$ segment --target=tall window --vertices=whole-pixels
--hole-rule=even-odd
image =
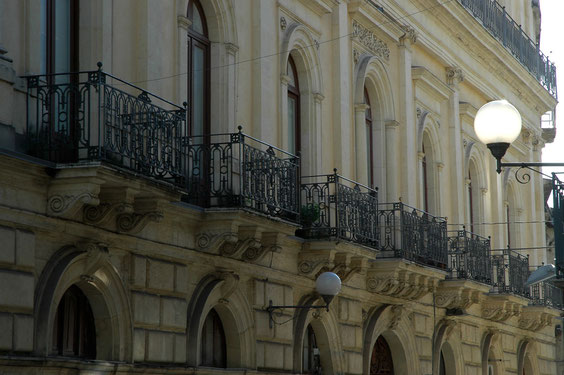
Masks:
[[[78,287],[73,285],[64,294],[58,306],[54,322],[52,342],[52,353],[57,355],[95,359],[96,355],[96,336],[94,318],[88,299]]]
[[[190,135],[198,135],[209,134],[209,110],[210,106],[209,102],[210,78],[210,42],[208,38],[208,31],[204,13],[199,1],[195,0],[190,0],[188,7],[188,18],[191,22],[188,32],[188,94],[190,129]]]
[[[423,199],[424,209],[425,213],[430,211],[429,202],[429,193],[428,178],[427,161],[427,157],[425,153],[425,147],[423,143],[422,148],[423,156],[422,160],[423,188]]]
[[[201,358],[200,365],[205,366],[222,368],[226,368],[226,341],[223,326],[220,318],[216,311],[213,308],[208,314],[203,325],[201,339]]]
[[[373,130],[373,122],[369,98],[368,93],[365,86],[364,93],[364,101],[367,106],[365,113],[366,133],[366,148],[367,152],[368,184],[370,187],[374,187],[374,158],[373,160],[374,153]]]
[[[300,98],[298,76],[296,66],[293,58],[289,56],[287,67],[287,76],[289,77],[288,90],[288,151],[293,154],[296,154],[301,149],[300,138]]]
[[[308,325],[304,339],[303,344],[303,361],[302,365],[303,373],[314,374],[322,374],[322,369],[320,359],[320,351],[317,345],[315,334],[313,328],[309,325]]]
[[[78,71],[78,0],[41,0],[41,17],[42,21],[41,40],[41,73],[46,74]]]

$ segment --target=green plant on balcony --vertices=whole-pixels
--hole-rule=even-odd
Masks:
[[[318,203],[309,203],[302,206],[300,212],[301,223],[304,228],[311,228],[313,223],[319,220],[320,216],[320,207]]]

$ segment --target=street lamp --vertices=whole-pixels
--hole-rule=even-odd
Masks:
[[[521,132],[522,124],[521,116],[516,108],[506,100],[497,100],[485,104],[478,110],[474,122],[474,129],[479,140],[487,145],[497,162],[497,174],[501,173],[501,167],[512,167],[527,168],[540,173],[530,167],[563,167],[564,163],[520,162],[501,162],[501,158],[504,156],[510,144],[516,140]],[[552,279],[556,277],[561,280],[564,278],[564,235],[563,226],[564,202],[563,185],[553,172],[552,174],[552,184],[554,204],[553,211],[553,220],[555,235],[555,245],[556,267],[550,264],[540,268],[533,272],[527,281],[527,286]],[[527,183],[528,179],[521,181],[517,180],[522,183]]]
[[[332,272],[324,272],[317,277],[316,284],[316,291],[324,301],[326,305],[298,305],[294,306],[276,305],[272,305],[272,300],[269,301],[269,306],[265,309],[269,314],[269,324],[272,329],[273,319],[273,314],[274,310],[279,309],[291,308],[292,309],[316,309],[325,308],[329,312],[329,305],[332,300],[341,290],[341,280],[338,275]]]

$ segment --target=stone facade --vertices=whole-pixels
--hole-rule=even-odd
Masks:
[[[304,204],[308,197],[292,174],[285,174],[278,185],[258,172],[229,197],[209,194],[218,187],[182,173],[189,165],[208,170],[227,159],[232,181],[243,181],[248,170],[242,153],[195,163],[195,154],[152,170],[141,160],[88,149],[88,160],[52,158],[52,151],[36,155],[29,141],[35,114],[56,111],[34,91],[42,82],[23,77],[42,73],[42,27],[46,0],[2,0],[0,10],[0,373],[201,374],[226,372],[203,364],[203,328],[212,309],[220,319],[225,337],[225,366],[233,373],[305,373],[304,340],[311,326],[316,338],[315,352],[324,374],[375,374],[373,349],[381,336],[389,347],[395,374],[513,374],[554,374],[562,358],[560,310],[532,298],[515,280],[513,260],[505,248],[542,248],[546,245],[542,179],[534,174],[524,186],[510,169],[497,176],[494,159],[476,137],[472,125],[478,107],[491,100],[505,97],[520,110],[524,131],[505,157],[509,161],[539,161],[544,143],[540,117],[555,107],[556,99],[459,1],[403,0],[200,0],[209,39],[209,132],[231,133],[230,142],[239,146],[256,139],[266,161],[291,148],[288,60],[294,61],[299,85],[300,175],[328,175],[311,186],[348,186],[350,201]],[[190,29],[194,27],[187,0],[77,0],[77,68],[91,73],[81,87],[95,98],[107,89],[152,112],[158,98],[145,99],[150,92],[171,102],[162,104],[167,111],[188,99]],[[64,294],[74,284],[86,296],[93,313],[96,343],[94,360],[55,353],[55,323]],[[456,271],[455,250],[465,253],[460,237],[464,227],[481,237],[495,256],[482,280]],[[321,305],[314,281],[321,271],[335,271],[343,281],[342,290],[327,309],[279,309],[270,318],[267,308],[272,305]],[[507,9],[529,35],[537,35],[538,21],[529,1],[514,2]],[[300,197],[292,209],[256,197],[273,192],[263,186],[276,186],[278,197],[295,190]],[[318,209],[314,222],[346,212],[348,220],[323,228],[306,224],[304,207]],[[84,110],[90,124],[110,124],[105,106]],[[531,268],[549,261],[545,251],[522,250]],[[181,106],[174,112],[160,113],[146,122],[165,116],[169,124],[186,115]],[[184,129],[177,147],[198,151]],[[37,121],[55,128],[66,120],[39,116]],[[181,177],[160,171],[177,162]],[[113,136],[94,128],[92,139]],[[366,133],[366,110],[370,109],[372,128]],[[279,169],[294,168],[280,156]],[[133,116],[116,114],[123,125]],[[378,187],[378,205],[374,206],[375,193],[368,186]],[[191,120],[192,102],[188,104],[188,127]],[[212,174],[227,176],[219,166]],[[166,150],[153,159],[162,162]]]

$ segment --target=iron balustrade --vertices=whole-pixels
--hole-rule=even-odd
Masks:
[[[184,185],[182,143],[187,131],[185,109],[102,71],[102,64],[98,62],[98,70],[72,73],[27,76],[27,126],[26,130],[28,153],[33,156],[57,163],[73,163],[87,161],[104,161],[149,177],[170,182],[177,185]]]
[[[299,157],[284,151],[243,133],[239,126],[239,132],[186,137],[183,148],[187,157],[186,167],[188,202],[203,207],[238,207],[295,222],[299,222]]]
[[[529,297],[531,301],[531,305],[535,305],[546,306],[560,309],[564,308],[563,303],[562,290],[551,283],[547,281],[544,281],[529,287]]]
[[[483,283],[490,284],[492,276],[492,265],[490,255],[491,250],[490,245],[490,238],[482,237],[464,229],[455,232],[455,235],[449,236],[449,248],[448,252],[450,277],[454,279],[466,279],[478,281]]]
[[[497,0],[458,0],[474,17],[481,21],[484,27],[513,54],[518,61],[537,79],[554,98],[557,98],[556,66],[540,51],[539,44],[535,43],[508,14],[503,6],[501,6]]]
[[[380,252],[378,258],[401,258],[443,269],[448,267],[448,250],[447,223],[445,218],[437,217],[399,202],[379,204],[378,211],[378,248]]]
[[[301,192],[301,223],[303,227],[298,234],[306,238],[324,238],[335,237],[371,247],[377,247],[377,213],[378,205],[377,190],[368,187],[339,175],[335,169],[334,174],[302,177]]]
[[[492,284],[494,292],[503,293],[511,293],[523,296],[528,298],[529,290],[525,285],[527,279],[529,274],[529,258],[509,249],[493,251],[492,258]]]

